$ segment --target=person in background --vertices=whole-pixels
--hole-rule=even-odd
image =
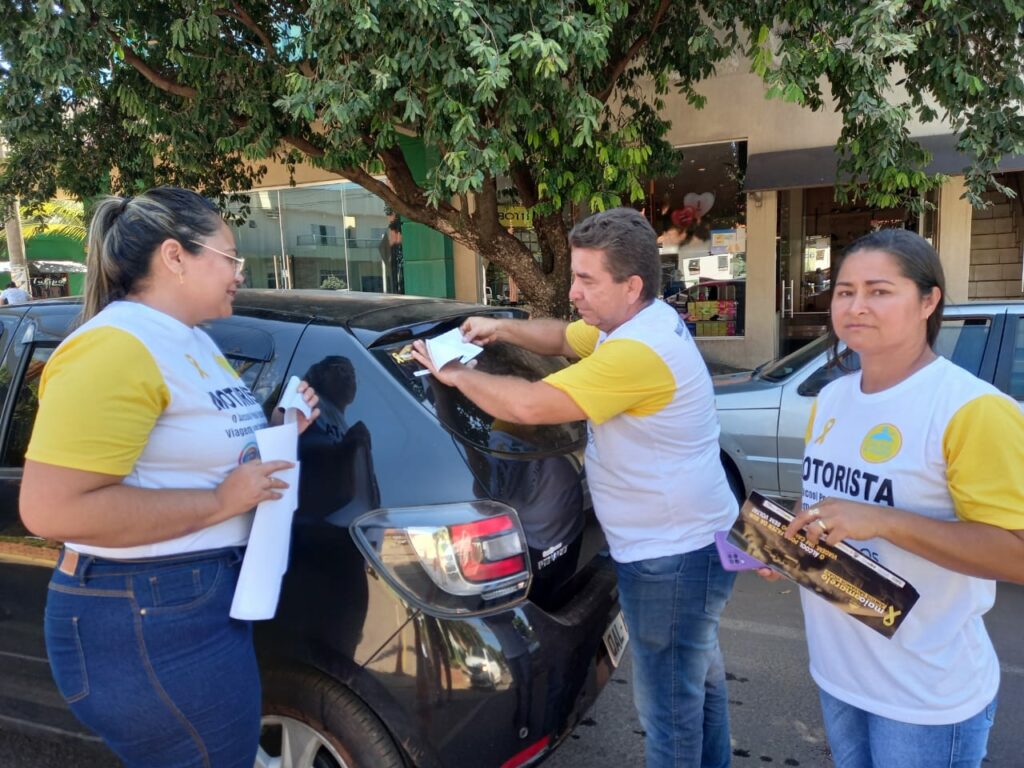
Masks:
[[[571,324],[555,319],[521,320],[474,316],[461,325],[465,340],[481,344],[508,342],[541,354],[566,356],[580,360],[540,381],[490,374],[453,362],[438,371],[421,340],[414,343],[414,356],[439,383],[455,387],[494,418],[522,424],[551,424],[587,419],[586,473],[595,511],[605,533],[618,575],[620,601],[629,633],[634,665],[635,701],[644,730],[647,768],[722,768],[731,762],[725,670],[718,638],[719,618],[730,595],[735,575],[723,570],[714,545],[714,532],[729,528],[739,511],[719,458],[719,428],[710,376],[693,340],[676,311],[660,300],[660,264],[655,232],[640,212],[622,207],[596,214],[576,225],[569,235],[573,278],[569,295],[582,319]]]
[[[391,284],[390,288],[392,293],[405,294],[404,277],[404,261],[402,227],[401,219],[397,219],[389,224],[387,235],[389,246],[389,257],[388,266]]]
[[[27,303],[31,300],[30,294],[23,289],[18,287],[15,282],[10,281],[5,289],[0,292],[0,304],[7,305],[15,305]]]
[[[88,275],[82,322],[55,351],[41,377],[38,414],[27,454],[20,500],[23,523],[35,535],[66,542],[49,587],[44,626],[48,656],[57,686],[77,718],[100,736],[128,768],[252,768],[257,751],[260,726],[260,687],[250,624],[228,616],[254,509],[262,501],[279,498],[285,485],[274,473],[291,466],[285,461],[260,462],[254,432],[267,425],[263,408],[198,323],[230,314],[243,269],[232,232],[210,201],[190,191],[164,187],[130,198],[108,197],[98,204],[89,231]],[[316,419],[317,395],[304,382],[300,388]],[[300,431],[311,422],[300,416]]]
[[[830,316],[836,357],[840,341],[859,355],[861,369],[829,384],[818,395],[806,433],[802,509],[786,532],[791,536],[804,529],[811,544],[845,542],[914,585],[921,596],[890,640],[805,590],[801,590],[812,677],[818,686],[826,731],[836,768],[979,768],[985,756],[1000,679],[999,663],[982,619],[995,601],[997,579],[1024,584],[1024,415],[1015,401],[933,351],[943,318],[944,280],[938,254],[921,236],[905,230],[880,230],[852,243],[835,270]]]

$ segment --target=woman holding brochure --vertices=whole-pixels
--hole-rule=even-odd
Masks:
[[[198,323],[230,314],[245,262],[237,254],[233,234],[211,202],[191,191],[164,187],[130,198],[108,197],[97,206],[89,232],[88,277],[82,323],[56,350],[44,370],[39,392],[39,411],[27,456],[20,500],[23,522],[35,535],[67,542],[50,583],[45,622],[47,650],[56,683],[76,716],[116,752],[126,767],[197,766],[252,768],[259,743],[260,687],[249,623],[231,619],[228,614],[254,509],[260,502],[278,498],[286,484],[274,476],[292,464],[259,460],[254,431],[267,425],[261,406]],[[298,418],[301,431],[318,415],[316,393],[303,383],[299,391],[312,409],[311,419]]]
[[[803,509],[786,531],[791,536],[804,528],[810,543],[845,541],[915,586],[921,597],[890,640],[805,590],[801,590],[812,676],[819,687],[826,732],[837,768],[977,768],[983,760],[996,706],[1000,666],[981,618],[994,603],[996,580],[1024,583],[1024,417],[1017,403],[933,351],[942,321],[944,282],[938,255],[924,239],[907,230],[881,230],[853,243],[838,265],[830,307],[835,356],[840,341],[859,355],[861,369],[825,386],[816,401],[807,430],[803,477]]]

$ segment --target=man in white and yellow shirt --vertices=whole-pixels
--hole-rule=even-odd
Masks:
[[[500,340],[543,354],[580,358],[576,363],[538,382],[483,373],[455,363],[437,371],[421,342],[413,354],[440,382],[456,388],[497,419],[539,425],[587,419],[586,471],[596,513],[606,535],[618,574],[621,600],[633,651],[637,710],[646,733],[647,768],[678,766],[718,768],[731,764],[725,674],[718,639],[719,618],[731,592],[734,576],[722,569],[713,544],[714,531],[730,528],[738,510],[719,458],[719,429],[710,377],[691,336],[673,309],[658,300],[660,267],[656,234],[641,214],[631,209],[613,209],[587,218],[570,232],[573,281],[569,296],[583,320],[570,324],[555,319],[517,320],[476,317],[462,324],[464,339],[484,345]]]

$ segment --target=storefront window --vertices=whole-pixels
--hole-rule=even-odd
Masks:
[[[922,216],[904,208],[872,208],[861,200],[837,203],[833,186],[782,191],[779,197],[779,244],[780,350],[786,355],[827,331],[833,261],[851,244],[861,236],[880,229],[897,228],[915,230],[930,242],[934,242],[935,217],[932,209],[927,209]],[[928,200],[933,207],[936,201],[933,194]]]
[[[746,142],[723,143],[678,149],[678,171],[674,176],[655,179],[649,183],[649,196],[646,209],[658,234],[662,266],[662,296],[680,312],[695,337],[736,337],[745,334],[746,276],[746,196],[742,191],[747,151]]]
[[[383,201],[357,185],[345,182],[298,188],[249,192],[249,216],[236,230],[239,253],[247,259],[246,286],[260,288],[346,288],[359,291],[393,291],[395,244],[399,248],[398,271],[401,267],[401,230],[389,236],[390,220]]]

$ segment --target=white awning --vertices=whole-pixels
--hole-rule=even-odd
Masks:
[[[29,260],[27,263],[31,274],[85,273],[87,270],[85,265],[79,262],[71,261],[35,260]],[[0,272],[11,272],[11,265],[10,261],[0,261]]]

